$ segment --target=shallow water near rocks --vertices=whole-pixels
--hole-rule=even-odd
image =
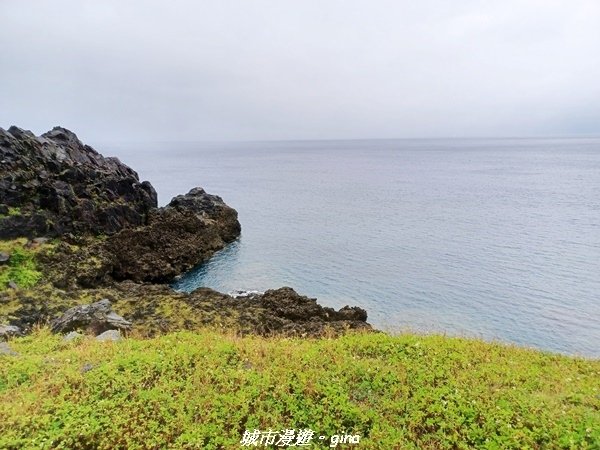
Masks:
[[[157,188],[161,204],[197,185],[223,197],[227,203],[238,210],[242,229],[241,238],[175,283],[177,289],[191,290],[203,285],[225,292],[242,289],[259,291],[287,285],[330,306],[358,305],[368,310],[371,324],[390,331],[413,330],[479,337],[572,354],[600,357],[600,139],[504,139],[500,140],[408,140],[308,141],[233,143],[172,143],[96,145],[104,155],[117,155]]]

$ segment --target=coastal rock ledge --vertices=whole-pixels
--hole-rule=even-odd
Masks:
[[[69,130],[58,127],[40,136],[13,126],[6,130],[0,128],[0,291],[0,326],[26,333],[37,324],[49,322],[56,333],[78,329],[85,332],[85,321],[98,322],[95,311],[99,308],[112,329],[116,319],[126,330],[149,336],[164,332],[213,326],[222,327],[243,333],[318,336],[342,333],[349,329],[371,330],[365,310],[347,306],[337,311],[317,304],[316,300],[298,294],[290,288],[283,288],[239,299],[202,287],[191,293],[176,292],[168,285],[174,278],[202,262],[240,236],[241,230],[237,212],[216,195],[211,195],[198,187],[174,198],[164,207],[158,207],[156,191],[148,181],[140,181],[136,172],[115,158],[107,158],[83,143]]]
[[[157,208],[157,193],[148,181],[141,182],[136,172],[115,158],[105,158],[88,145],[84,145],[72,131],[59,127],[38,137],[32,133],[13,126],[7,131],[0,127],[0,239],[23,237],[33,238],[37,236],[60,237],[86,248],[85,254],[75,256],[75,260],[87,259],[95,264],[70,267],[62,274],[85,285],[100,284],[108,279],[165,282],[205,260],[240,235],[241,230],[236,211],[224,203],[220,197],[208,194],[201,188],[192,189],[188,194],[175,197],[166,207]],[[65,269],[58,259],[56,265]]]

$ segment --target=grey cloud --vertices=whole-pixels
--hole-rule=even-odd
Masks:
[[[600,134],[600,3],[595,0],[419,1],[284,0],[155,1],[34,1],[2,0],[1,5],[0,126],[19,125],[40,133],[56,124],[67,125],[89,141],[338,138]]]

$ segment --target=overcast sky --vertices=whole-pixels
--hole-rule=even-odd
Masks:
[[[58,124],[71,129],[88,142],[173,140],[235,140],[489,136],[600,135],[600,0],[409,0],[226,0],[204,1],[46,0],[0,0],[0,126],[6,128],[12,124],[40,133]]]

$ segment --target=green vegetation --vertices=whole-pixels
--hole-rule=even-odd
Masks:
[[[10,259],[7,265],[0,267],[0,291],[7,289],[9,281],[13,281],[20,287],[26,288],[34,286],[41,278],[43,274],[38,270],[35,258],[35,254],[37,250],[28,249],[24,246],[27,241],[22,240],[0,241],[0,251],[5,251],[10,255]]]
[[[3,218],[11,216],[16,216],[21,215],[21,209],[17,207],[8,207],[8,211],[7,214],[0,214],[0,219]]]
[[[382,333],[352,334],[333,339],[306,339],[242,337],[209,330],[172,333],[152,339],[129,338],[117,343],[99,343],[90,338],[68,343],[42,329],[29,336],[12,340],[9,345],[21,355],[0,357],[0,448],[126,449],[159,448],[244,448],[239,443],[244,430],[312,429],[319,437],[345,433],[361,435],[359,445],[341,445],[337,448],[378,449],[451,449],[474,448],[497,449],[599,449],[600,440],[600,361],[573,358],[473,340],[432,336],[405,335],[393,337]],[[309,448],[327,447],[329,442],[315,439]]]

